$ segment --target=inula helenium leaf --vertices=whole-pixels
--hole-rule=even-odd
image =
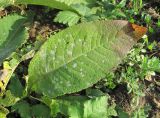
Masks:
[[[105,77],[106,73],[111,71],[120,63],[123,58],[139,38],[146,32],[146,28],[131,24],[127,21],[115,20],[109,20],[107,21],[100,21],[85,23],[80,24],[66,29],[60,32],[53,36],[51,36],[49,40],[42,46],[40,50],[35,56],[31,62],[29,68],[29,88],[39,93],[41,93],[50,97],[55,97],[66,94],[76,92],[89,87],[98,82],[101,78]]]
[[[53,99],[51,105],[50,105],[52,116],[56,116],[58,114],[56,113],[61,113],[67,116],[69,116],[69,118],[108,118],[112,116],[116,116],[117,114],[115,110],[114,111],[115,106],[111,105],[108,104],[109,98],[108,96],[101,96],[91,99],[86,98],[88,97],[76,96],[67,96],[69,97],[65,97],[57,99]]]
[[[28,35],[26,30],[24,26],[25,21],[26,23],[26,18],[23,17],[15,14],[16,15],[13,15],[7,16],[2,19],[0,19],[0,65],[5,58],[6,58],[14,51],[24,42],[27,37],[27,35]]]
[[[3,8],[8,6],[12,4],[13,4],[13,0],[0,0],[0,9],[4,9]]]
[[[86,0],[44,0],[46,1],[42,0],[15,0],[15,3],[18,4],[28,4],[39,5],[48,6],[54,8],[60,9],[63,10],[67,10],[72,9],[71,5],[74,4],[86,3]]]

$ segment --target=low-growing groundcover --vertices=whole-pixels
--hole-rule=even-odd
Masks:
[[[157,6],[157,2],[151,2],[139,0],[121,0],[117,1],[113,0],[65,0],[48,0],[44,2],[44,0],[0,0],[0,5],[1,9],[0,14],[0,78],[0,118],[14,118],[18,117],[25,118],[107,118],[115,117],[122,118],[146,118],[148,117],[159,118],[159,76],[160,68],[158,34],[160,24]]]

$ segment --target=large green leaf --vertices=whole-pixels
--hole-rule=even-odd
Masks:
[[[11,107],[12,112],[16,111],[20,114],[21,118],[50,118],[50,111],[49,107],[45,106],[47,105],[39,104],[33,105],[31,106],[28,102],[21,100],[23,101],[20,101],[15,104]]]
[[[56,99],[53,99],[50,105],[51,111],[52,116],[56,116],[57,113],[59,113],[63,114],[67,116],[69,116],[69,118],[99,118],[97,117],[104,118],[109,118],[111,116],[116,116],[117,114],[115,110],[115,104],[111,105],[109,105],[108,99],[109,101],[109,96],[101,96],[91,99],[86,98],[88,97],[76,96],[67,96],[69,97],[64,97]]]
[[[21,101],[19,102],[18,102],[14,105],[13,105],[11,109],[13,110],[11,111],[16,111],[20,114],[21,118],[31,118],[32,117],[31,113],[30,106],[26,101]]]
[[[6,58],[14,51],[24,42],[28,35],[26,30],[24,26],[25,21],[26,23],[26,18],[23,17],[15,14],[16,15],[12,15],[2,18],[4,19],[0,19],[0,65],[5,58]]]
[[[3,96],[0,96],[0,107],[1,105],[6,107],[14,105],[16,102],[20,100],[20,99],[16,97],[12,94],[10,90],[7,90]]]
[[[55,8],[63,10],[73,10],[75,11],[73,7],[72,9],[72,5],[77,4],[87,4],[87,0],[44,0],[46,1],[42,0],[0,0],[0,8],[3,8],[10,5],[21,4],[26,4],[39,5],[48,6],[52,8]]]
[[[48,6],[52,8],[55,8],[63,10],[67,10],[72,9],[71,6],[71,4],[73,4],[86,3],[86,0],[44,0],[46,1],[42,0],[15,0],[15,3],[20,4],[28,4],[41,5]]]
[[[0,0],[0,9],[4,9],[2,8],[9,6],[11,4],[13,4],[13,0]]]
[[[51,36],[49,40],[42,46],[40,50],[33,59],[30,64],[29,69],[29,89],[41,93],[50,97],[55,97],[66,94],[76,92],[91,86],[100,80],[100,79],[105,77],[107,73],[113,70],[120,63],[122,59],[127,53],[136,41],[146,32],[146,28],[131,24],[126,21],[117,20],[113,21],[112,19],[107,21],[100,21],[85,23],[70,27],[60,32],[53,36]]]
[[[49,107],[46,106],[42,104],[36,104],[38,105],[34,105],[31,107],[32,115],[33,116],[36,118],[50,118],[50,111]]]
[[[19,79],[17,79],[19,78],[13,75],[12,76],[10,83],[8,87],[11,92],[15,97],[19,97],[19,98],[23,97],[24,92],[24,88],[21,83]]]

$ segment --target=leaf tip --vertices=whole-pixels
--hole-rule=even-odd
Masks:
[[[134,31],[134,35],[137,41],[138,40],[143,36],[143,35],[147,33],[147,28],[145,27],[134,24],[131,24],[131,26]]]

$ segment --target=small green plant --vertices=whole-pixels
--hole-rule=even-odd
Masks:
[[[73,7],[76,12],[70,11],[66,11],[66,10],[59,12],[54,20],[56,22],[62,23],[64,24],[68,24],[70,26],[78,23],[79,22],[83,22],[96,20],[105,19],[110,19],[125,18],[126,16],[124,12],[120,9],[123,8],[125,6],[126,2],[126,0],[122,0],[119,4],[114,4],[114,2],[113,1],[103,0],[98,0],[96,1],[91,2],[93,3],[88,2],[88,4],[78,4],[72,5],[72,9]]]
[[[133,2],[134,9],[135,11],[139,11],[142,7],[143,3],[143,0],[132,0]]]
[[[151,107],[147,105],[142,108],[139,108],[136,110],[131,114],[131,118],[145,118],[149,117],[148,113],[151,109]]]

